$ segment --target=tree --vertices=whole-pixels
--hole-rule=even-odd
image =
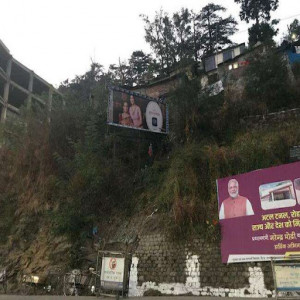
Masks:
[[[233,43],[229,38],[235,32],[237,23],[232,16],[225,18],[221,17],[218,13],[226,11],[224,7],[210,3],[201,10],[199,14],[184,8],[173,14],[172,18],[166,13],[161,10],[157,12],[153,21],[150,20],[148,16],[142,15],[145,25],[145,40],[149,43],[157,58],[161,70],[165,70],[165,74],[169,72],[171,67],[178,62],[183,63],[189,63],[193,60],[198,61],[200,55],[214,52],[220,46],[224,46]]]
[[[174,13],[173,18],[174,28],[176,35],[176,45],[177,53],[176,53],[178,56],[180,61],[191,58],[193,54],[191,42],[191,14],[188,9],[182,8],[180,12]]]
[[[146,54],[141,50],[137,51],[134,51],[131,55],[130,59],[129,60],[129,66],[131,70],[132,74],[132,79],[133,85],[138,85],[144,83],[147,78],[148,77],[152,77],[155,72],[156,68],[155,62],[153,60],[151,55],[150,54]]]
[[[269,21],[271,17],[270,14],[271,11],[275,11],[278,7],[278,4],[279,0],[235,0],[236,3],[241,4],[240,18],[248,23],[252,20],[255,20],[255,23],[258,24],[262,21]]]
[[[270,24],[271,14],[270,16],[271,11],[275,11],[278,7],[279,0],[235,0],[235,2],[241,4],[240,18],[248,23],[253,19],[256,23],[250,28],[248,29],[249,39],[249,45],[255,45],[258,41],[263,42],[269,42],[273,37],[277,35],[278,31],[274,27],[278,22],[277,20],[273,20]]]
[[[101,81],[105,80],[106,75],[105,74],[102,65],[94,62],[92,62],[90,66],[90,70],[85,73],[84,75],[76,76],[73,80],[69,81],[68,79],[61,83],[59,90],[64,93],[68,90],[72,92],[74,97],[78,98],[82,100],[86,100],[91,101],[93,97],[93,91],[100,82]]]
[[[128,86],[132,86],[133,84],[133,77],[132,70],[126,61],[121,61],[120,57],[119,59],[119,63],[118,65],[114,64],[110,64],[108,72],[112,80],[113,83],[117,85]]]
[[[145,40],[149,43],[157,58],[160,66],[161,71],[165,69],[167,73],[171,66],[177,61],[176,56],[176,44],[174,32],[174,28],[172,20],[169,18],[168,14],[161,10],[155,14],[154,21],[150,21],[148,16],[144,15],[140,15],[145,23]]]
[[[300,23],[298,19],[294,19],[294,21],[289,25],[288,26],[288,33],[286,37],[284,38],[287,39],[288,41],[292,41],[299,40],[300,36]]]
[[[202,46],[205,54],[210,54],[216,51],[219,46],[224,46],[232,43],[232,41],[228,38],[232,35],[237,31],[236,27],[237,23],[231,15],[227,18],[223,18],[218,14],[227,10],[223,6],[210,3],[201,9],[200,13],[201,23],[201,27],[203,31],[202,36]]]
[[[258,23],[260,24],[254,24],[252,27],[248,29],[249,37],[249,43],[250,47],[253,46],[259,42],[268,43],[269,41],[269,43],[273,41],[273,37],[277,35],[278,31],[279,30],[274,27],[274,25],[278,24],[278,20],[273,20],[270,24],[266,22]]]
[[[245,83],[246,101],[252,101],[255,107],[260,107],[264,112],[281,108],[287,107],[292,103],[291,90],[289,84],[289,77],[286,62],[283,56],[275,51],[274,47],[268,47],[266,52],[259,54],[257,53],[249,59],[250,63],[245,72]]]
[[[201,21],[201,16],[193,11],[191,11],[191,39],[193,54],[194,61],[197,62],[199,59],[202,40]]]

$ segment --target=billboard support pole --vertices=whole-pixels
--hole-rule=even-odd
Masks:
[[[271,258],[271,264],[273,276],[274,284],[275,296],[276,300],[278,299],[278,295],[277,284],[275,271],[274,266],[274,258]]]
[[[140,148],[141,143],[140,140],[140,131],[138,135],[139,136],[138,141],[138,168],[140,171],[141,163]]]
[[[115,166],[116,152],[116,138],[114,133],[113,140],[113,160]]]

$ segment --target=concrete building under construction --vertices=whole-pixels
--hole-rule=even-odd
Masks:
[[[42,109],[52,110],[55,105],[62,105],[63,101],[61,94],[50,84],[14,58],[13,58],[8,49],[0,39],[0,107],[1,123],[3,123],[7,120],[15,118],[16,116],[20,114],[20,109],[22,106],[31,107],[39,107]]]

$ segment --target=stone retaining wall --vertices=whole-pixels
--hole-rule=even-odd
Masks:
[[[262,127],[277,124],[281,124],[285,122],[290,122],[288,121],[299,119],[300,117],[300,108],[296,108],[294,109],[277,112],[271,113],[264,115],[249,116],[249,117],[240,120],[241,125],[246,125],[246,127]]]
[[[189,295],[243,297],[269,297],[274,296],[272,272],[270,263],[243,263],[226,265],[221,263],[221,258],[219,245],[213,244],[209,244],[203,240],[197,239],[190,243],[182,242],[169,242],[163,234],[154,234],[142,237],[137,249],[134,254],[132,260],[129,285],[129,296],[158,295],[158,294],[173,295]]]

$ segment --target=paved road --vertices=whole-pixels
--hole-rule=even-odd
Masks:
[[[99,298],[87,296],[74,297],[68,296],[69,297],[63,296],[34,296],[12,295],[0,295],[0,300],[27,300],[31,299],[36,300],[42,299],[40,300],[63,300],[70,299],[91,300],[102,299],[111,300],[109,299],[115,300],[115,298],[110,297],[102,298],[104,297]],[[159,297],[139,297],[125,298],[125,300],[199,300],[200,297],[192,296],[161,296]],[[201,297],[201,300],[220,300],[220,297]],[[227,300],[249,300],[249,298],[227,298]],[[267,298],[251,298],[251,300],[260,300],[264,299],[265,300]],[[122,298],[119,299],[122,300]]]

